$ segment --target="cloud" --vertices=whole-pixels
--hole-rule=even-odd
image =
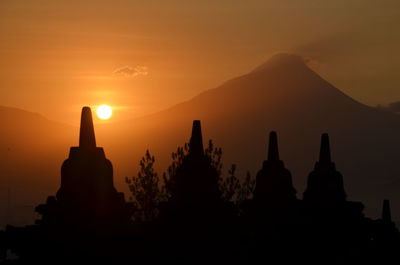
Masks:
[[[114,71],[114,75],[128,77],[134,77],[140,75],[147,75],[148,73],[148,67],[144,66],[137,66],[135,67],[125,66],[120,68],[119,68]]]
[[[381,110],[388,111],[396,113],[399,113],[400,115],[400,101],[395,101],[397,102],[393,102],[385,106],[379,105],[376,107]]]

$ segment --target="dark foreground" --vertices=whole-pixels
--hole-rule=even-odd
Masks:
[[[105,158],[104,150],[96,145],[90,108],[85,107],[82,112],[80,139],[79,147],[72,147],[68,158],[62,165],[61,186],[56,195],[48,198],[45,204],[37,206],[36,211],[43,217],[33,225],[24,227],[9,227],[0,232],[0,259],[3,264],[200,264],[285,264],[289,262],[300,264],[400,264],[400,240],[399,233],[391,219],[389,201],[384,201],[381,219],[373,220],[364,216],[362,203],[347,201],[342,177],[331,160],[328,134],[322,134],[320,157],[309,177],[307,187],[301,200],[297,198],[291,175],[279,157],[277,137],[275,131],[270,134],[268,157],[256,177],[255,187],[250,197],[237,203],[228,200],[221,194],[218,168],[209,154],[204,151],[200,122],[195,120],[187,153],[172,170],[168,183],[168,198],[156,205],[157,213],[154,218],[141,220],[133,219],[136,209],[132,203],[126,202],[122,193],[116,191],[113,184],[113,174],[111,162]],[[7,253],[16,254],[16,259],[9,259]]]

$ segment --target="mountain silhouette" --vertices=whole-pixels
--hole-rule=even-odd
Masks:
[[[109,132],[110,128],[103,128],[101,135],[111,135],[115,139],[122,139],[120,143],[109,147],[112,154],[122,164],[118,171],[123,175],[133,171],[133,166],[147,147],[156,155],[161,169],[164,169],[170,160],[170,153],[188,140],[192,119],[199,119],[203,121],[203,131],[206,139],[212,138],[215,144],[223,148],[224,163],[227,168],[230,163],[236,163],[244,176],[244,171],[250,170],[254,176],[265,158],[269,130],[278,131],[280,138],[281,159],[292,173],[295,187],[301,195],[304,190],[307,178],[319,156],[320,135],[325,132],[329,133],[331,140],[332,158],[336,163],[336,167],[343,175],[345,187],[350,200],[362,200],[366,205],[366,213],[376,216],[380,210],[380,203],[384,197],[399,201],[400,179],[400,158],[397,154],[400,147],[400,119],[398,115],[372,108],[356,101],[336,88],[313,71],[300,56],[289,54],[277,54],[268,61],[247,74],[230,80],[216,88],[208,90],[187,101],[161,112],[116,126],[119,132]],[[392,207],[396,213],[396,205]],[[397,212],[400,214],[400,205]],[[136,157],[131,154],[133,150]],[[124,168],[130,164],[130,168]]]
[[[64,124],[49,120],[39,114],[15,108],[0,106],[0,150],[0,226],[4,226],[5,222],[17,224],[31,223],[36,205],[41,202],[50,194],[49,191],[56,189],[59,185],[59,179],[60,165],[68,151],[66,144],[74,142],[75,131],[73,127]]]
[[[400,199],[400,129],[400,117],[396,114],[370,107],[356,101],[336,88],[307,66],[307,62],[301,56],[290,54],[278,54],[247,74],[234,78],[213,89],[209,89],[189,100],[157,113],[140,118],[118,123],[95,124],[97,142],[107,150],[107,156],[114,164],[114,178],[117,189],[128,193],[124,177],[134,175],[137,171],[139,160],[148,148],[156,157],[156,167],[163,172],[171,161],[171,152],[189,140],[192,120],[201,120],[204,140],[213,139],[215,145],[223,148],[223,158],[226,172],[232,162],[238,165],[238,174],[244,175],[248,169],[254,178],[266,159],[269,131],[276,131],[279,135],[279,156],[292,175],[293,184],[298,194],[303,194],[310,173],[319,157],[321,133],[329,133],[332,159],[343,176],[344,184],[348,199],[362,201],[366,206],[366,215],[378,216],[381,210],[381,201],[389,198],[392,202],[393,220],[400,220],[400,205],[395,205]],[[5,199],[5,189],[13,189],[23,203],[32,201],[32,212],[35,205],[41,202],[59,186],[61,163],[68,153],[69,146],[76,144],[76,128],[50,121],[39,115],[4,107],[0,109],[0,156],[0,168],[3,208]]]

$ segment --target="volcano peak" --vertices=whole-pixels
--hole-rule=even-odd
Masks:
[[[290,53],[278,53],[274,55],[264,63],[259,66],[252,71],[255,72],[261,72],[269,70],[275,68],[308,68],[306,63],[306,59],[299,55]]]

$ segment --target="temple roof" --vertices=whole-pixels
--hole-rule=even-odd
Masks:
[[[194,120],[193,123],[192,129],[192,133],[189,144],[189,154],[196,156],[199,156],[204,155],[204,151],[202,135],[201,126],[200,120]]]
[[[392,221],[391,216],[390,201],[388,200],[384,200],[383,203],[382,216],[382,220],[386,222],[390,222]]]
[[[81,117],[80,134],[79,143],[79,147],[84,148],[95,148],[96,146],[95,134],[94,129],[92,115],[90,107],[83,107],[82,110]]]
[[[269,137],[268,156],[268,161],[279,161],[279,154],[278,147],[277,134],[275,131],[271,131]]]
[[[331,163],[331,155],[330,150],[329,137],[327,133],[323,133],[321,137],[320,154],[319,162],[322,163]]]

